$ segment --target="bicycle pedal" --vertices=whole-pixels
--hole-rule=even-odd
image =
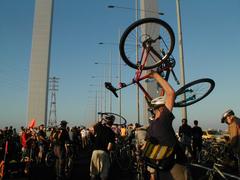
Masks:
[[[119,88],[122,88],[127,86],[126,83],[124,83],[120,82],[118,85]]]

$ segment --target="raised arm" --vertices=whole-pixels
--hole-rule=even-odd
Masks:
[[[174,90],[168,82],[156,72],[154,71],[150,73],[150,77],[154,78],[157,82],[163,89],[165,91],[166,97],[165,101],[165,105],[171,112],[172,110],[174,105],[175,99],[175,92]]]

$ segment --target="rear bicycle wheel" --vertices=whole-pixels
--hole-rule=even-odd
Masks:
[[[143,67],[144,70],[154,68],[160,65],[164,60],[168,59],[172,52],[174,48],[175,42],[175,37],[172,29],[166,22],[156,18],[145,18],[137,21],[130,25],[125,31],[122,35],[119,46],[120,54],[124,62],[128,65],[133,68],[138,69],[140,65],[143,65],[142,58],[142,51],[148,49],[150,50],[148,55],[146,64]]]
[[[175,92],[176,95],[174,107],[183,107],[188,106],[200,101],[211,93],[215,86],[215,82],[211,79],[207,78],[202,78],[204,79],[199,79],[191,82],[185,85]],[[185,93],[185,100],[183,100],[182,95],[184,95]]]
[[[105,116],[103,115],[113,115],[115,117],[114,124],[115,125],[120,125],[120,126],[128,124],[127,123],[127,121],[123,116],[116,113],[108,112],[101,112],[97,113],[100,114],[102,118],[103,117]]]
[[[65,175],[67,179],[70,179],[72,175],[73,165],[73,157],[67,157],[65,167]]]
[[[46,154],[45,159],[45,163],[47,167],[53,167],[55,163],[56,159],[56,158],[53,151],[50,151]]]

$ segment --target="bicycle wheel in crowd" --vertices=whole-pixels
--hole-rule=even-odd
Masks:
[[[127,120],[122,116],[116,113],[108,112],[99,112],[98,114],[102,117],[100,118],[104,118],[104,116],[109,115],[113,115],[115,117],[114,124],[115,125],[126,125],[127,124]]]
[[[204,79],[199,79],[191,82],[182,87],[178,90],[176,92],[176,97],[174,107],[183,107],[191,105],[201,100],[207,96],[211,93],[215,86],[215,82],[211,79],[207,78],[202,78]],[[183,100],[182,94],[183,96],[185,93],[185,100]]]
[[[174,48],[175,42],[175,37],[172,28],[165,22],[159,19],[153,18],[145,18],[137,21],[130,25],[125,31],[122,35],[119,46],[120,54],[124,62],[131,67],[137,69],[140,67],[138,66],[144,64],[143,69],[151,69],[156,67],[160,65],[164,60],[168,59],[172,52]],[[143,50],[149,50],[146,65],[143,61],[142,54]]]
[[[65,169],[65,175],[67,179],[70,179],[72,174],[73,166],[73,157],[67,157],[66,161],[65,164],[66,162]]]
[[[47,167],[51,167],[54,166],[56,158],[53,152],[48,152],[46,155],[45,159],[45,163]]]

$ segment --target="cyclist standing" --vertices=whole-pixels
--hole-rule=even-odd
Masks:
[[[236,157],[238,160],[238,172],[240,175],[240,118],[236,117],[234,111],[230,109],[229,108],[222,116],[221,121],[222,123],[226,123],[228,124],[229,142],[230,147],[233,151],[236,156]]]
[[[182,120],[182,124],[179,128],[179,134],[181,145],[183,149],[183,150],[186,154],[187,151],[187,153],[191,158],[192,156],[192,152],[191,141],[192,133],[192,129],[190,125],[188,125],[187,119],[183,118]]]
[[[65,168],[66,150],[66,146],[70,141],[69,134],[67,130],[67,121],[63,120],[62,120],[60,124],[60,129],[59,127],[58,131],[55,136],[54,151],[54,153],[57,159],[56,160],[56,179],[59,180],[65,179]]]
[[[101,180],[105,180],[108,179],[110,166],[110,159],[109,154],[112,149],[113,145],[115,141],[115,134],[111,128],[115,119],[115,116],[111,115],[107,115],[101,119],[103,120],[99,122],[94,126],[94,137],[93,146],[94,150],[93,150],[91,159],[90,168],[90,173],[91,179],[96,179],[100,177]]]
[[[165,101],[158,102],[158,105],[153,106],[154,112],[154,119],[150,121],[150,125],[148,128],[147,136],[147,140],[151,142],[151,141],[162,146],[166,146],[175,149],[171,155],[167,160],[167,167],[162,171],[157,172],[158,179],[170,180],[174,179],[183,180],[187,179],[187,170],[185,166],[186,160],[185,156],[178,144],[178,141],[173,128],[172,123],[174,116],[172,112],[175,100],[175,91],[167,81],[156,72],[151,72],[150,77],[155,79],[158,84],[162,87],[165,92],[166,96]],[[151,179],[156,179],[156,172],[151,172]],[[163,160],[160,160],[156,162],[160,165]]]
[[[196,120],[194,120],[194,127],[192,127],[192,139],[193,153],[193,157],[194,161],[196,161],[198,156],[198,153],[201,151],[202,147],[202,138],[203,132],[201,128],[201,127],[198,126],[198,121]]]
[[[46,142],[47,144],[46,137],[46,133],[44,129],[44,125],[42,124],[39,126],[39,130],[37,134],[38,146],[39,150],[38,155],[38,163],[42,163],[44,158],[46,145],[47,145]]]

